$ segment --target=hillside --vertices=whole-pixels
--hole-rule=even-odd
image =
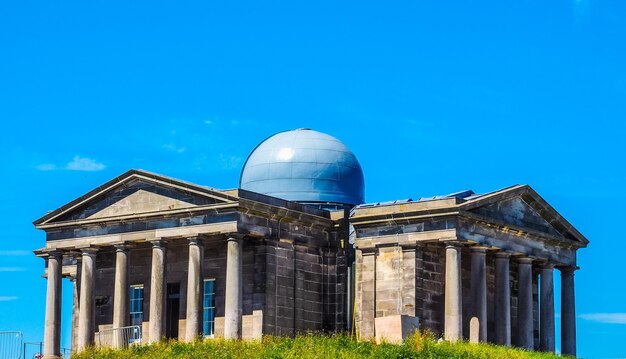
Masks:
[[[307,335],[290,338],[267,337],[260,341],[254,341],[200,340],[194,343],[184,343],[173,341],[149,345],[135,346],[125,350],[97,349],[90,349],[71,357],[75,359],[96,359],[111,358],[115,359],[146,358],[154,359],[165,358],[306,358],[314,359],[335,358],[466,358],[561,358],[553,354],[531,352],[485,344],[453,343],[438,340],[429,335],[417,334],[401,345],[385,344],[377,345],[371,342],[361,342],[342,335],[329,336],[315,335]]]

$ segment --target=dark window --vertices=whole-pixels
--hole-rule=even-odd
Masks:
[[[142,326],[143,318],[143,301],[144,285],[132,285],[130,288],[130,326]]]
[[[214,335],[214,329],[215,307],[214,299],[215,295],[215,279],[208,279],[204,281],[204,287],[203,310],[203,332],[204,336],[211,337]]]

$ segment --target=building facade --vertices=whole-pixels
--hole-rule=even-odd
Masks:
[[[46,231],[46,246],[34,252],[45,260],[47,283],[44,353],[47,358],[60,357],[61,277],[69,277],[74,282],[72,347],[77,351],[94,344],[120,346],[129,345],[129,329],[143,341],[154,342],[164,337],[192,340],[199,336],[254,339],[267,335],[293,335],[306,332],[354,332],[363,340],[405,329],[406,323],[438,333],[450,341],[462,338],[554,352],[555,327],[553,274],[555,267],[561,274],[562,353],[576,354],[574,275],[577,251],[589,242],[529,186],[514,186],[483,195],[465,191],[444,196],[380,203],[364,203],[364,176],[356,157],[338,139],[306,128],[275,134],[255,148],[244,165],[238,190],[218,190],[139,170],[129,171],[35,221],[36,228]]]

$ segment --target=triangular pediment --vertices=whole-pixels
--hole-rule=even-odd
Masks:
[[[475,208],[471,212],[490,218],[492,218],[511,225],[522,228],[528,228],[560,237],[561,234],[544,218],[533,208],[520,197],[513,197],[483,206]]]
[[[149,191],[150,190],[139,189],[122,199],[112,204],[89,216],[87,218],[92,219],[139,214],[185,208],[196,207],[197,205],[185,201]]]
[[[72,222],[84,220],[102,220],[111,218],[122,218],[155,214],[164,214],[181,210],[208,206],[237,201],[236,197],[211,188],[200,186],[139,170],[131,170],[39,219],[33,223],[38,226],[62,222]]]
[[[587,244],[588,240],[529,186],[515,186],[506,189],[472,199],[460,205],[460,208],[474,215],[497,224],[501,224],[526,231],[542,233],[552,237]]]

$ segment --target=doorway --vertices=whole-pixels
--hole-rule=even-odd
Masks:
[[[166,314],[166,327],[165,334],[166,338],[171,339],[169,338],[177,339],[179,331],[180,303],[180,283],[168,283],[167,286]]]

